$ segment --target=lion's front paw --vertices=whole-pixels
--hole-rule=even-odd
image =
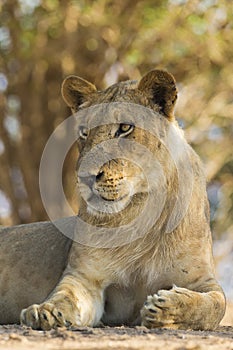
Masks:
[[[30,327],[34,329],[38,329],[49,330],[53,328],[62,327],[68,327],[72,323],[64,317],[63,312],[57,308],[51,303],[44,303],[40,305],[35,304],[21,311],[20,319],[21,323]]]
[[[170,290],[161,290],[156,294],[152,296],[148,296],[146,301],[141,311],[142,325],[143,325],[149,328],[164,327],[176,329],[181,328],[189,328],[189,327],[185,320],[186,318],[187,307],[189,304],[190,295],[192,292],[184,288],[179,288],[175,286]]]

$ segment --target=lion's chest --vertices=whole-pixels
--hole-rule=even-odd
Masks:
[[[108,287],[105,292],[105,312],[102,318],[102,321],[107,324],[114,325],[119,325],[123,324],[134,325],[140,324],[140,311],[148,295],[155,293],[159,290],[160,284],[158,280],[158,284],[155,280],[152,287],[146,286],[145,284],[135,283],[129,287],[125,287],[115,284]]]
[[[105,295],[105,312],[102,318],[103,322],[110,325],[117,325],[126,324],[130,325],[139,323],[137,321],[140,314],[140,310],[146,297],[146,292],[139,288],[136,292],[135,288],[130,287],[126,288],[127,287],[121,287],[118,285],[112,285],[107,288]]]

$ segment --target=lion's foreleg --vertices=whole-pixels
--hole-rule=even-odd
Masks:
[[[223,293],[219,287],[212,291],[202,292],[191,291],[191,290],[184,288],[180,288],[173,286],[172,290],[161,290],[152,296],[148,296],[147,300],[141,311],[142,323],[145,326],[149,328],[163,327],[177,329],[211,330],[216,328],[224,315],[225,309],[225,298]]]
[[[103,291],[100,284],[88,281],[89,280],[82,275],[77,275],[70,273],[65,273],[64,276],[58,285],[45,302],[39,305],[33,305],[21,311],[21,322],[35,329],[39,329],[48,330],[52,328],[67,326],[93,326],[97,325],[102,316],[104,307],[103,304]]]

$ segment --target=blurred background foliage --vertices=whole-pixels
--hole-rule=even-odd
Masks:
[[[233,3],[228,0],[156,0],[133,0],[98,0],[94,1],[70,0],[1,0],[0,5],[0,173],[0,224],[9,225],[45,220],[47,216],[41,201],[38,182],[38,171],[41,157],[45,144],[55,127],[68,116],[69,112],[60,95],[60,88],[63,78],[70,74],[76,74],[95,83],[100,89],[127,76],[136,80],[143,74],[156,67],[165,68],[175,76],[179,90],[179,97],[176,109],[177,118],[186,131],[187,138],[204,162],[208,181],[208,193],[211,206],[211,221],[214,237],[233,237],[233,162],[232,158],[233,112]],[[64,182],[67,195],[72,202],[75,183],[71,176],[75,167],[75,150],[65,164]]]

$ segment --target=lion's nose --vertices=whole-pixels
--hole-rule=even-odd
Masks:
[[[97,182],[102,180],[104,176],[104,171],[99,171],[99,172],[96,176],[96,180]]]

